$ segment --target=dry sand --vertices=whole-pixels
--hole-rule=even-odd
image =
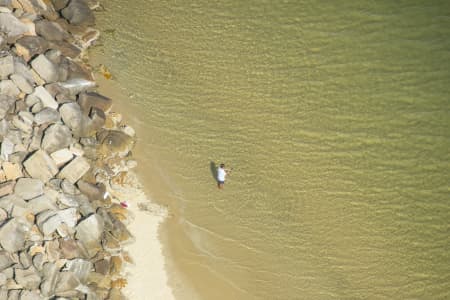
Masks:
[[[135,238],[135,242],[124,247],[134,262],[134,264],[128,264],[125,268],[125,276],[128,281],[127,286],[123,288],[123,294],[129,299],[144,300],[148,299],[161,300],[167,300],[174,299],[172,291],[168,284],[167,272],[165,266],[165,259],[162,253],[162,245],[158,237],[158,229],[163,220],[167,217],[167,210],[160,206],[151,202],[146,196],[142,190],[135,174],[130,172],[126,181],[123,186],[116,186],[113,190],[109,191],[114,199],[119,199],[127,202],[130,215],[134,215],[134,218],[127,227]]]

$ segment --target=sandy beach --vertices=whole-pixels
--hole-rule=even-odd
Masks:
[[[167,300],[174,299],[172,292],[167,283],[167,274],[164,257],[162,253],[162,246],[158,236],[159,226],[167,216],[167,210],[160,206],[151,202],[144,193],[135,174],[130,172],[124,185],[115,187],[110,192],[113,197],[122,201],[126,201],[130,215],[130,224],[128,224],[128,228],[136,240],[125,247],[125,251],[127,251],[133,262],[126,265],[124,274],[128,282],[127,286],[123,288],[123,294],[129,299],[156,299]]]

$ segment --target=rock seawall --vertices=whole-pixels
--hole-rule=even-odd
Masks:
[[[129,212],[107,193],[123,182],[129,167],[137,165],[130,157],[135,140],[133,129],[122,124],[120,115],[111,112],[112,100],[95,92],[96,85],[92,71],[86,63],[86,50],[99,36],[98,31],[91,27],[95,22],[92,10],[99,6],[96,0],[0,0],[0,255],[0,299],[123,299],[121,289],[127,281],[121,277],[122,265],[130,259],[122,247],[134,239],[126,227]]]

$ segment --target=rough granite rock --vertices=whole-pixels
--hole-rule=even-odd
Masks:
[[[98,214],[92,214],[81,221],[80,221],[76,227],[76,233],[75,237],[85,246],[90,256],[94,256],[101,248],[100,242],[103,231],[104,225],[103,220]]]
[[[27,94],[31,94],[34,90],[32,85],[26,80],[26,78],[18,74],[12,74],[10,78],[19,89],[23,92]]]
[[[48,91],[43,87],[41,86],[37,86],[39,87],[36,87],[34,92],[28,97],[33,96],[39,99],[44,107],[48,107],[56,110],[58,108],[58,104]]]
[[[28,26],[23,23],[16,17],[13,14],[9,13],[2,13],[4,12],[0,13],[0,31],[6,33],[7,35],[8,42],[12,42],[16,40],[25,33],[29,30]]]
[[[39,112],[34,116],[34,120],[37,125],[41,125],[47,123],[55,123],[59,121],[60,119],[60,115],[58,111],[54,109],[48,107],[46,108],[45,108]]]
[[[52,153],[56,151],[61,149],[66,148],[72,143],[72,133],[70,129],[66,126],[61,124],[53,124],[44,132],[44,136],[42,142],[42,148],[48,153]]]
[[[23,57],[24,60],[28,62],[31,58],[38,54],[42,54],[49,49],[49,42],[43,38],[39,36],[24,36],[18,40],[15,44],[16,51],[17,55]]]
[[[44,184],[41,180],[32,178],[20,178],[17,182],[15,186],[14,191],[15,194],[23,199],[28,200],[39,196],[43,194],[44,192]]]
[[[38,272],[37,271],[34,267],[31,267],[25,270],[17,268],[15,270],[15,279],[18,284],[22,286],[26,289],[32,290],[38,288],[41,282],[41,277],[40,277]]]
[[[58,173],[58,169],[55,163],[51,158],[46,152],[42,150],[38,150],[29,157],[23,164],[26,170],[31,177],[40,179],[44,182],[46,182],[56,175]]]
[[[0,228],[0,244],[3,248],[5,250],[11,253],[20,251],[24,249],[27,232],[30,230],[31,226],[27,221],[18,218],[14,218],[9,220],[3,224]]]
[[[104,112],[106,112],[111,108],[112,104],[112,100],[109,98],[99,94],[95,92],[88,92],[86,93],[81,93],[79,96],[77,101],[81,108],[83,112],[87,115],[90,113],[92,107],[94,107],[100,109]]]
[[[38,73],[40,77],[48,83],[54,82],[58,81],[59,77],[58,67],[43,54],[41,54],[31,61],[31,65],[34,70]]]
[[[48,41],[61,41],[69,38],[69,34],[61,27],[61,25],[55,22],[52,22],[44,19],[36,22],[36,33],[43,37]]]
[[[90,165],[88,161],[83,157],[76,157],[76,158],[63,168],[58,175],[58,178],[65,179],[66,179],[73,184],[75,184],[85,173],[89,171],[90,167]]]
[[[0,57],[0,78],[1,80],[9,78],[8,77],[8,76],[14,73],[14,61],[12,55],[6,55],[8,56]]]
[[[94,15],[89,7],[84,0],[71,0],[68,6],[62,9],[61,13],[71,24],[76,25],[85,25],[90,26],[95,24],[95,19]]]

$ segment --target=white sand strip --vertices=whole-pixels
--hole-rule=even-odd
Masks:
[[[114,198],[126,201],[129,205],[129,209],[134,218],[127,227],[136,239],[134,243],[126,246],[125,250],[128,252],[134,263],[126,265],[125,272],[128,282],[127,286],[123,288],[122,293],[129,299],[142,299],[169,300],[174,299],[172,291],[168,285],[167,273],[165,267],[165,261],[162,251],[162,246],[158,236],[158,229],[161,223],[167,215],[167,210],[153,203],[146,197],[139,184],[135,175],[130,172],[128,177],[127,183],[122,187],[109,191]]]

